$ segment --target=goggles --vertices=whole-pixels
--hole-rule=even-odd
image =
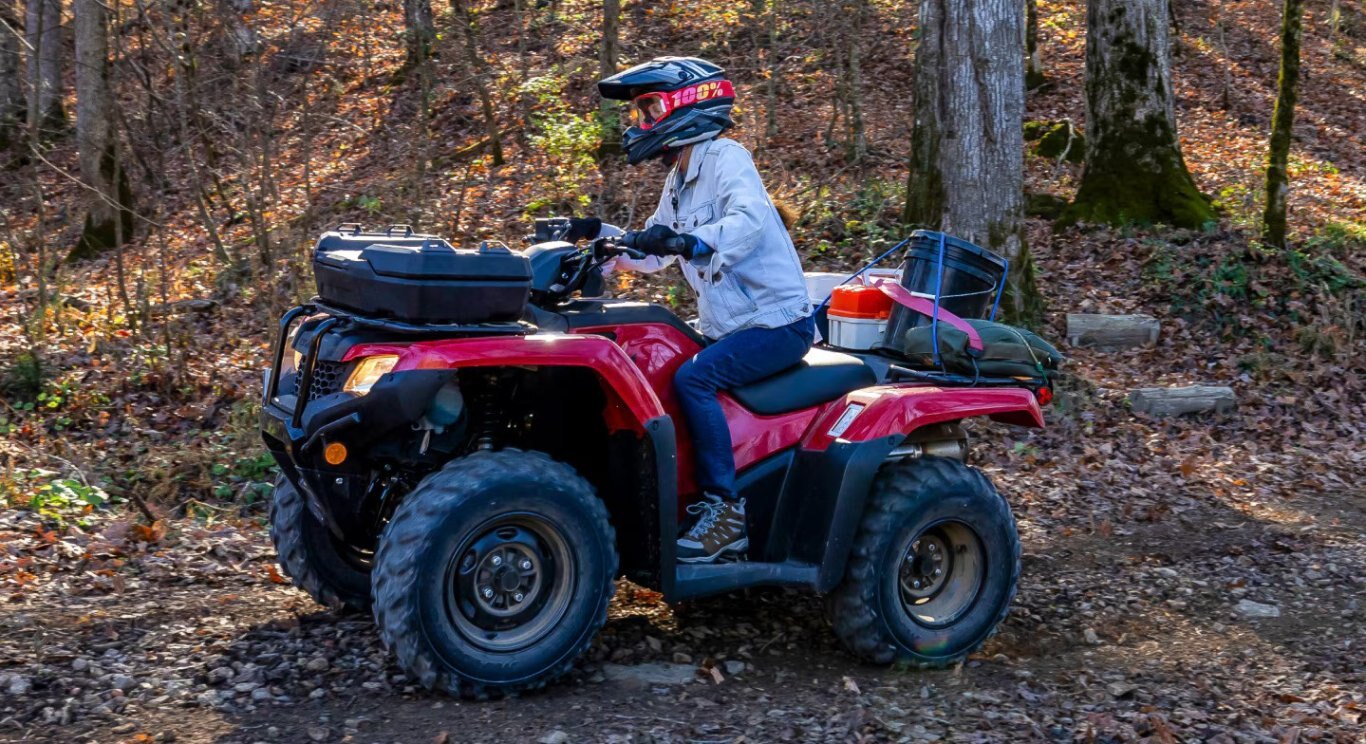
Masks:
[[[735,98],[732,82],[725,80],[703,82],[673,91],[645,93],[632,99],[630,106],[631,125],[647,131],[675,110],[708,100],[723,98]]]

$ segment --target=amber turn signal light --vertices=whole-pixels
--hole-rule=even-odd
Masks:
[[[342,464],[346,460],[348,453],[346,446],[338,441],[327,445],[324,450],[324,458],[327,463],[334,466]]]

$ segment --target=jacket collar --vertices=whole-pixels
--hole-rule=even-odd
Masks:
[[[717,138],[707,139],[693,144],[691,153],[689,157],[688,165],[684,180],[685,185],[695,180],[699,176],[702,163],[705,155],[708,149]]]

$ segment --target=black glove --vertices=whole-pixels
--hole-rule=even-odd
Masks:
[[[694,235],[680,234],[663,224],[656,224],[643,231],[628,232],[622,242],[629,247],[633,247],[647,254],[659,256],[681,255],[686,259],[692,259],[699,241]]]
[[[569,218],[569,228],[562,238],[567,242],[576,242],[580,240],[591,240],[597,238],[602,226],[602,219],[595,218]]]

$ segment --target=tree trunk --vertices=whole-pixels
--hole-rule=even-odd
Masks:
[[[61,99],[61,71],[62,53],[60,22],[60,0],[26,0],[26,18],[25,33],[30,52],[28,76],[30,92],[28,114],[30,125],[42,129],[59,128],[66,122]]]
[[[8,0],[2,0],[0,4],[0,78],[0,150],[21,137],[21,123],[25,116],[26,106],[22,74],[22,46],[19,36],[23,25],[20,21],[14,4]]]
[[[478,50],[478,34],[474,15],[468,0],[457,0],[452,4],[457,14],[456,23],[461,26],[465,42],[465,54],[469,72],[475,83],[480,100],[486,128],[489,149],[492,156],[492,164],[496,166],[504,164],[504,156],[499,128],[496,120],[493,102],[487,79],[487,66]]]
[[[77,109],[76,132],[82,179],[89,189],[88,209],[82,234],[69,259],[89,258],[116,246],[120,232],[125,237],[131,236],[133,226],[129,206],[131,196],[125,172],[117,161],[112,127],[113,115],[108,76],[108,11],[102,0],[75,0],[74,11]]]
[[[602,201],[611,201],[615,191],[615,173],[620,169],[606,165],[621,154],[619,107],[603,97],[600,101],[598,119],[600,130],[600,142],[597,154],[603,177]],[[604,79],[616,73],[619,59],[620,18],[621,0],[606,0],[603,5],[599,79]]]
[[[413,69],[429,56],[435,35],[432,10],[430,0],[403,0],[405,23],[406,69]]]
[[[1194,229],[1216,219],[1209,201],[1198,191],[1184,161],[1177,135],[1171,81],[1168,0],[1088,0],[1086,59],[1087,145],[1083,177],[1076,197],[1063,216],[1064,225],[1080,221],[1102,223],[1158,222]]]
[[[1270,246],[1285,247],[1287,232],[1287,197],[1288,187],[1287,164],[1292,137],[1294,110],[1297,98],[1302,28],[1303,0],[1284,0],[1281,39],[1282,44],[1278,94],[1274,110],[1266,178],[1266,205],[1263,220],[1263,241]]]
[[[1025,41],[1026,58],[1025,85],[1027,90],[1034,90],[1043,86],[1047,81],[1044,73],[1038,46],[1038,0],[1025,0],[1026,20],[1026,37]]]
[[[620,0],[606,0],[603,5],[602,37],[600,51],[600,80],[609,77],[617,72],[619,54]],[[607,99],[602,99],[600,106],[601,119],[604,124],[604,135],[608,134],[605,126],[610,118],[609,114],[612,109]]]
[[[921,0],[921,37],[915,60],[915,105],[905,222],[942,230],[1004,255],[1010,260],[1008,315],[1018,321],[1035,321],[1041,309],[1025,239],[1023,214],[1024,8],[1018,0]]]

